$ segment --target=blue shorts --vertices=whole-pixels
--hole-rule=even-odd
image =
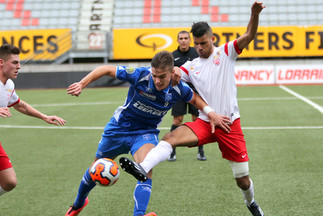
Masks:
[[[159,140],[158,141],[159,130],[155,129],[149,130],[126,130],[125,128],[121,128],[115,121],[110,121],[106,126],[104,132],[100,141],[98,147],[96,154],[96,158],[104,158],[102,157],[113,158],[118,156],[118,155],[131,153],[133,155],[139,148],[145,144],[150,143],[156,146],[158,144]]]

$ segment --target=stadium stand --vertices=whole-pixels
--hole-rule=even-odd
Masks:
[[[249,0],[229,1],[207,0],[175,1],[171,0],[119,0],[115,2],[113,27],[118,28],[160,27],[182,27],[191,26],[192,23],[198,21],[207,21],[213,26],[245,26],[249,20],[250,14],[250,5],[254,2]],[[315,25],[323,23],[323,17],[320,15],[323,10],[323,1],[319,0],[304,1],[302,0],[273,0],[264,2],[267,6],[266,13],[262,14],[260,25],[267,26],[292,25]]]
[[[65,1],[59,0],[45,1],[47,0],[8,0],[6,1],[2,0],[0,3],[0,10],[4,18],[3,23],[1,28],[9,30],[30,29],[40,29],[63,28],[70,28],[75,31],[78,25],[78,20],[80,12],[80,1],[76,0]]]

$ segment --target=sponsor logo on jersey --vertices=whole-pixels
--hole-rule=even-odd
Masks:
[[[176,61],[180,59],[180,57],[178,57],[173,60]]]
[[[156,99],[156,95],[154,95],[147,93],[143,91],[140,91],[139,94],[143,97],[147,98],[147,99],[155,101]]]
[[[153,107],[147,105],[139,101],[136,102],[132,105],[137,109],[143,112],[157,116],[162,116],[166,115],[167,111],[163,110],[159,110]]]

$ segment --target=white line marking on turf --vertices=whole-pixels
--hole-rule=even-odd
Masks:
[[[297,98],[293,97],[263,97],[259,98],[238,98],[238,101],[264,101],[281,100],[298,100]],[[307,97],[310,99],[323,99],[323,97]]]
[[[8,128],[25,129],[69,129],[86,130],[102,130],[105,128],[103,127],[88,127],[76,126],[72,127],[64,126],[36,126],[18,125],[0,125],[0,128]]]
[[[79,106],[98,105],[103,105],[116,104],[120,104],[120,105],[124,104],[124,101],[118,101],[120,102],[112,101],[107,101],[103,102],[84,102],[66,103],[61,103],[43,104],[30,104],[34,107],[50,107],[69,106]],[[293,97],[264,97],[260,98],[238,98],[238,101],[261,101],[280,100],[298,100],[297,98]],[[323,97],[307,97],[310,99],[314,99],[323,100]]]
[[[71,103],[61,103],[45,104],[30,104],[34,107],[45,107],[62,106],[74,106],[91,105],[98,105],[115,104],[121,104],[124,102],[114,102],[109,101],[105,102],[87,102]]]
[[[302,100],[306,103],[310,105],[319,111],[323,114],[323,107],[321,107],[321,106],[317,104],[305,97],[295,92],[284,86],[280,85],[279,87],[289,93],[293,95],[301,100]]]
[[[71,127],[67,126],[37,126],[19,125],[0,125],[0,128],[7,128],[26,129],[63,129],[68,130],[66,129],[75,130],[102,130],[105,128],[103,127],[96,127],[76,126]],[[307,129],[323,129],[323,126],[271,126],[269,127],[242,127],[243,130],[280,130],[284,129],[288,130]],[[168,127],[160,127],[157,129],[162,130],[170,130],[170,128]]]

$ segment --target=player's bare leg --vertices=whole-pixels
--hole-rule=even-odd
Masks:
[[[0,172],[0,196],[5,193],[10,191],[15,188],[17,184],[17,180],[15,172],[13,168],[14,167],[10,167],[10,168],[5,169],[1,171]]]
[[[155,166],[161,162],[167,159],[171,153],[174,147],[183,146],[193,146],[197,144],[198,140],[197,136],[186,126],[184,125],[179,127],[175,130],[165,135],[162,141],[160,141],[158,145],[149,152],[142,163],[138,164],[134,162],[127,158],[120,158],[120,166],[127,172],[132,175],[139,180],[139,179],[144,180],[144,176],[146,176],[149,171]],[[181,135],[185,133],[185,136]],[[124,163],[125,160],[128,163]]]

